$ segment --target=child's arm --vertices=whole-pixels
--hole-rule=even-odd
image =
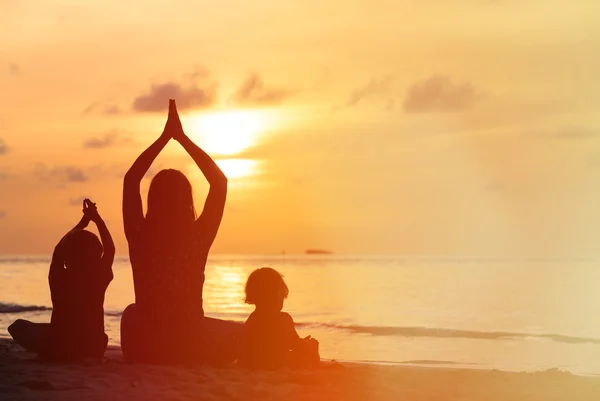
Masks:
[[[86,228],[90,220],[89,216],[84,213],[79,222],[68,232],[64,235],[55,247],[53,254],[51,263],[49,271],[49,276],[50,284],[52,287],[54,279],[60,276],[65,271],[64,264],[64,255],[62,249],[63,241],[67,235],[73,231],[78,230],[82,230]],[[84,202],[84,211],[85,213],[85,200]]]
[[[302,340],[298,334],[295,329],[295,324],[292,317],[288,313],[282,312],[284,316],[285,323],[286,337],[288,343],[290,347],[290,349],[294,349],[298,347],[298,345]]]
[[[84,214],[79,222],[70,232],[76,230],[81,230],[85,229],[88,225],[90,220],[89,217]],[[85,207],[85,200],[84,202],[84,209]]]
[[[115,252],[115,246],[111,235],[105,223],[97,211],[96,204],[91,202],[89,199],[84,199],[84,216],[95,223],[98,229],[103,247],[103,253],[101,261],[101,267],[103,271],[108,271],[110,280],[113,278],[112,268]]]
[[[291,363],[293,367],[307,367],[317,365],[320,359],[318,349],[319,342],[310,336],[310,335],[304,338],[300,338],[295,329],[295,325],[290,315],[286,314],[289,319],[288,326],[289,324],[289,335],[292,354],[291,355]]]
[[[226,176],[212,158],[198,146],[184,133],[177,111],[174,100],[170,104],[170,108],[169,115],[175,120],[173,138],[180,143],[185,150],[190,155],[209,183],[210,187],[203,210],[196,223],[203,238],[208,244],[212,244],[217,233],[222,219],[226,200],[228,180]]]
[[[123,218],[125,234],[128,240],[131,240],[144,221],[142,202],[140,192],[140,183],[146,173],[156,158],[173,136],[174,127],[174,123],[170,107],[166,125],[161,136],[144,151],[135,161],[125,175],[123,185]]]

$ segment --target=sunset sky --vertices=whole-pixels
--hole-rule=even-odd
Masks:
[[[122,176],[140,152],[162,133],[169,96],[177,100],[186,133],[218,161],[230,179],[226,211],[213,253],[301,253],[307,248],[324,248],[338,253],[512,256],[600,256],[600,2],[593,0],[475,0],[227,1],[130,1],[90,1],[0,0],[0,254],[50,253],[56,241],[79,220],[82,196],[96,201],[115,238],[118,253],[127,254],[121,215]],[[208,184],[177,143],[171,143],[156,162],[151,173],[167,166],[182,169],[194,184],[197,209],[201,209]]]

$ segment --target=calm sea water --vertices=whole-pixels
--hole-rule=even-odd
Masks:
[[[311,335],[319,340],[322,357],[346,361],[384,362],[527,371],[557,368],[580,374],[600,374],[600,271],[594,261],[578,260],[370,257],[326,256],[212,256],[207,264],[204,307],[207,315],[243,322],[253,308],[243,303],[245,279],[253,269],[264,266],[276,268],[283,273],[290,289],[290,296],[284,307],[295,319],[300,336]],[[0,260],[0,336],[8,337],[7,326],[17,318],[48,323],[51,313],[51,303],[47,280],[49,257],[25,256],[2,256]],[[113,268],[116,277],[107,291],[105,305],[105,325],[112,344],[119,344],[119,314],[134,298],[131,270],[127,258],[117,258]]]

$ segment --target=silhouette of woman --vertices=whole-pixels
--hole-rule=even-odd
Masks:
[[[121,321],[121,344],[124,357],[130,361],[175,364],[226,364],[236,359],[239,339],[243,326],[238,323],[204,317],[202,291],[205,278],[204,272],[208,253],[217,233],[223,214],[227,190],[227,178],[212,159],[185,135],[178,114],[174,100],[170,100],[168,118],[162,135],[140,155],[125,175],[123,194],[123,219],[133,273],[136,303],[128,306],[124,312]],[[201,215],[196,218],[191,185],[185,175],[178,170],[168,169],[158,172],[151,182],[148,194],[147,214],[144,218],[140,190],[140,182],[152,163],[171,138],[179,142],[196,163],[210,184],[210,189]]]

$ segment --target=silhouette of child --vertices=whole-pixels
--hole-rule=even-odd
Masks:
[[[90,358],[98,359],[102,357],[107,346],[108,338],[104,331],[104,312],[103,307],[105,292],[113,278],[112,265],[114,259],[115,249],[113,241],[107,227],[97,211],[95,203],[86,198],[83,203],[83,218],[72,230],[67,233],[55,247],[49,271],[49,283],[53,307],[51,323],[34,323],[19,319],[9,326],[8,331],[17,343],[45,359],[60,361],[75,361]],[[100,242],[95,234],[85,230],[90,221],[96,223],[102,242]]]
[[[313,367],[319,364],[320,359],[317,340],[309,336],[303,339],[299,337],[295,329],[293,319],[288,313],[282,312],[284,298],[288,296],[289,290],[280,273],[273,269],[265,267],[256,270],[250,274],[245,289],[246,303],[255,305],[255,311],[249,316],[244,325],[240,356],[238,360],[238,365],[252,369],[265,369]]]

